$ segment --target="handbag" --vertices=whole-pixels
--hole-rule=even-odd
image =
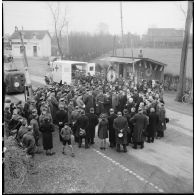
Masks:
[[[123,135],[123,130],[122,128],[118,134],[118,137],[121,138],[123,138],[124,134]]]
[[[82,137],[86,135],[86,133],[85,129],[80,128],[79,135]]]

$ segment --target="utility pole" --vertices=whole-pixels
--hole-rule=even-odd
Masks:
[[[122,8],[122,1],[120,2],[120,6],[121,20],[121,28],[122,42],[122,54],[124,58],[124,43],[123,30],[123,21]]]
[[[116,54],[116,45],[115,47],[116,40],[116,36],[114,34],[113,41],[113,56],[117,55]]]
[[[66,34],[67,42],[67,51],[68,57],[70,53],[69,48],[69,38],[68,25],[68,21],[66,22],[67,32],[67,36]]]
[[[186,21],[185,26],[185,31],[183,44],[181,56],[180,67],[180,73],[178,89],[178,93],[176,98],[176,102],[177,101],[181,102],[183,97],[186,86],[186,70],[187,62],[188,46],[190,35],[190,28],[192,23],[193,15],[193,1],[188,1],[188,8]]]
[[[28,70],[28,63],[26,54],[26,50],[24,45],[22,31],[19,31],[17,26],[16,28],[15,26],[16,32],[18,32],[20,37],[23,51],[24,62],[25,74],[25,101],[27,98],[28,97],[32,98],[33,95],[32,86],[29,73]]]

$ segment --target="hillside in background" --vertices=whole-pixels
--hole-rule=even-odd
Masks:
[[[174,75],[179,75],[180,68],[181,52],[182,49],[168,49],[150,48],[143,48],[142,50],[144,57],[153,59],[164,63],[168,65],[165,69],[165,73],[170,73]],[[186,76],[190,78],[192,78],[193,71],[192,67],[193,63],[192,54],[192,49],[189,49],[188,52],[187,65]],[[132,56],[132,54],[131,49],[127,48],[125,50],[125,56]],[[133,50],[133,53],[134,57],[137,57],[140,49],[137,49],[137,48]],[[122,49],[117,49],[117,56],[122,56]],[[112,52],[111,52],[107,55],[112,55]]]

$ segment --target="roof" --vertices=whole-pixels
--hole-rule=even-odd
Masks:
[[[83,63],[87,64],[89,62],[76,61],[62,60],[58,60],[53,63],[59,62],[58,63],[72,64],[85,64]]]
[[[98,60],[105,61],[113,62],[117,62],[121,63],[119,62],[124,63],[131,63],[136,62],[142,60],[140,59],[134,59],[134,60],[129,58],[123,57],[118,57],[113,56],[109,57],[106,57]]]
[[[132,57],[125,57],[117,56],[119,57],[115,56],[110,56],[112,57],[106,57],[99,60],[103,61],[116,62],[127,63],[131,63],[135,62],[133,63],[144,60],[150,62],[163,66],[167,66],[168,65],[161,62],[148,58],[144,58]]]
[[[39,39],[43,39],[45,35],[46,34],[47,34],[51,37],[48,30],[23,30],[22,32],[24,36],[24,39],[33,39],[33,36],[36,35],[36,38]],[[19,38],[19,33],[15,31],[10,37],[10,39],[19,39],[20,37]]]

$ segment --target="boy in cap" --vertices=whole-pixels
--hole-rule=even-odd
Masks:
[[[62,144],[63,142],[63,149],[62,153],[65,154],[66,154],[65,152],[65,150],[66,142],[71,149],[72,157],[76,156],[75,155],[73,151],[73,148],[71,144],[71,139],[72,131],[70,127],[69,127],[67,123],[66,122],[64,126],[61,130],[60,132],[61,140]]]

